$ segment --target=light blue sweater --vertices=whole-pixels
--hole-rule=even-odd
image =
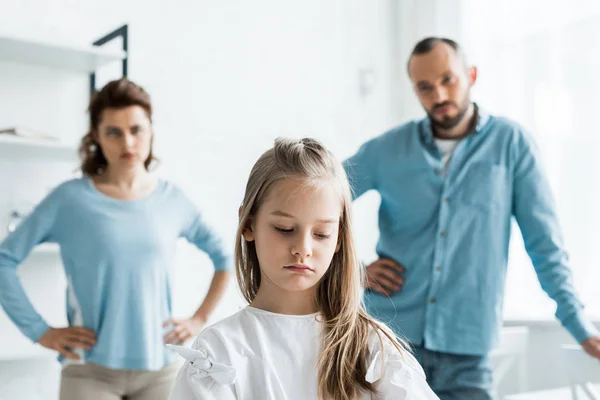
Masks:
[[[58,242],[68,282],[67,295],[67,312],[70,325],[86,327],[96,332],[97,344],[84,354],[85,360],[110,368],[156,370],[170,363],[176,357],[164,348],[162,324],[171,317],[171,287],[170,276],[177,241],[182,236],[208,254],[217,270],[229,270],[231,261],[217,235],[206,225],[196,207],[179,189],[169,182],[161,181],[153,192],[143,199],[131,201],[116,200],[99,192],[89,178],[80,178],[63,183],[47,196],[23,222],[0,245],[0,303],[13,322],[34,342],[50,327],[35,310],[25,294],[16,274],[17,267],[36,245],[47,242]]]

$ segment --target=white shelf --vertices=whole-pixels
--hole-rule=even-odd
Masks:
[[[40,40],[21,37],[5,34],[0,32],[0,60],[39,65],[50,67],[89,73],[93,72],[102,66],[111,62],[122,60],[126,57],[126,52],[119,50],[110,50],[95,46],[83,46],[67,45]]]
[[[5,134],[0,134],[0,159],[21,159],[30,158],[45,160],[52,160],[70,162],[76,162],[78,158],[76,147],[65,144],[58,141],[42,140],[38,140],[13,136]]]

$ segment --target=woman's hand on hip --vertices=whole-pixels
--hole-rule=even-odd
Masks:
[[[167,344],[182,344],[199,334],[205,324],[205,320],[198,318],[190,318],[188,319],[171,319],[164,323],[162,327],[167,327],[172,326],[172,328],[164,337],[164,342]]]
[[[72,351],[78,347],[89,351],[96,343],[96,336],[94,332],[89,329],[82,327],[68,327],[66,328],[49,328],[38,340],[39,344],[49,349],[57,351],[62,355],[69,359],[80,360],[79,356]]]

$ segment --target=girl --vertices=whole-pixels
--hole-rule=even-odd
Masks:
[[[250,305],[232,316],[204,330],[190,348],[171,346],[187,360],[180,372],[171,396],[171,400],[222,399],[255,400],[362,400],[366,399],[421,400],[437,399],[427,384],[421,367],[389,329],[369,316],[361,304],[361,268],[355,254],[350,217],[350,188],[342,166],[321,144],[311,139],[295,140],[277,139],[273,148],[261,155],[251,171],[239,215],[239,225],[235,256],[238,283],[243,295]]]
[[[178,343],[196,335],[221,297],[228,280],[229,259],[219,239],[207,226],[191,201],[171,183],[157,179],[147,171],[153,160],[152,106],[148,94],[140,87],[124,78],[109,83],[93,97],[89,106],[90,132],[83,138],[81,148],[83,177],[63,183],[50,193],[0,246],[0,303],[8,315],[28,338],[58,352],[64,362],[60,396],[61,400],[119,400],[125,397],[129,400],[166,400],[177,374],[176,355],[165,349],[164,343]],[[51,328],[34,309],[18,280],[16,270],[34,246],[44,242],[59,243],[68,283],[67,311],[69,328]],[[209,254],[217,271],[204,302],[190,319],[172,320],[169,272],[174,256],[175,245],[179,237],[185,238]]]

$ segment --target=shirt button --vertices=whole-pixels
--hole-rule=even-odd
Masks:
[[[440,236],[443,238],[447,237],[447,232],[444,231],[440,233]]]
[[[436,303],[436,301],[437,301],[435,297],[431,297],[429,300],[430,303]]]
[[[439,168],[435,168],[437,169],[434,169],[434,173],[437,175],[438,175],[442,172],[441,171]]]
[[[445,197],[444,200],[445,203],[448,204],[449,204],[449,199],[450,201],[449,197]]]
[[[442,266],[438,265],[435,267],[436,271],[441,271],[441,267]]]

